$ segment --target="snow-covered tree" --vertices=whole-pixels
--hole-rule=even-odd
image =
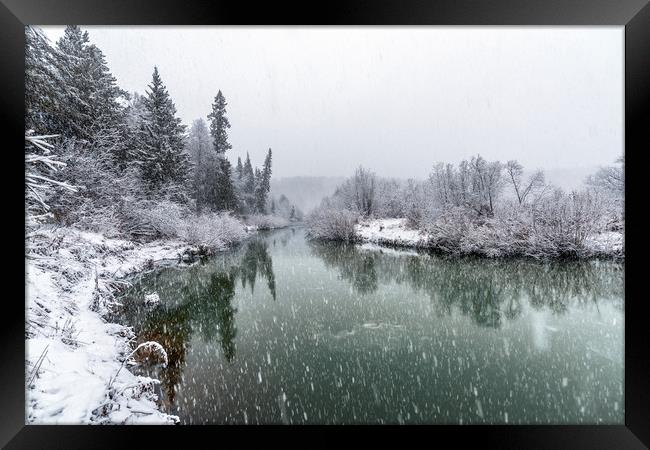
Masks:
[[[270,190],[270,182],[272,170],[271,166],[272,164],[272,152],[270,147],[264,162],[263,168],[259,173],[255,189],[255,207],[257,212],[264,213],[266,208],[267,197]]]
[[[256,185],[255,182],[255,174],[248,152],[245,161],[241,168],[241,178],[237,178],[239,177],[238,173],[239,169],[236,170],[236,176],[237,194],[240,212],[247,214],[255,212],[256,203],[255,190]]]
[[[241,161],[241,157],[238,157],[237,159],[237,163],[235,171],[236,178],[239,180],[241,180],[243,176],[243,166]]]
[[[253,167],[248,152],[247,153],[246,160],[243,167],[243,176],[245,180],[245,192],[250,193],[248,194],[253,194],[255,186],[255,176]]]
[[[209,179],[210,167],[216,165],[216,160],[211,153],[212,146],[211,137],[208,131],[207,125],[203,119],[197,119],[192,124],[187,142],[187,150],[189,155],[192,168],[192,194],[195,200],[197,213],[201,212],[203,205],[210,202],[210,185],[214,180]]]
[[[145,113],[138,134],[138,143],[140,151],[138,159],[143,179],[152,191],[158,190],[166,183],[174,183],[181,184],[185,181],[188,170],[187,156],[184,152],[184,138],[185,126],[181,124],[181,119],[176,116],[176,108],[166,88],[163,83],[157,68],[155,66],[149,90],[143,100]]]
[[[215,152],[220,155],[224,155],[226,151],[232,148],[232,147],[228,140],[228,135],[227,131],[230,127],[230,123],[226,115],[226,109],[227,103],[221,91],[219,90],[215,98],[212,106],[212,110],[208,117],[210,121],[210,132],[213,138],[213,144]]]
[[[493,216],[497,200],[504,186],[504,181],[502,176],[503,164],[498,161],[490,162],[487,161],[479,155],[470,160],[470,167],[472,171],[472,180],[473,206],[480,215],[485,214],[489,216]]]
[[[124,114],[124,135],[123,145],[114,152],[114,161],[119,171],[124,170],[141,156],[141,149],[140,145],[141,133],[144,129],[145,118],[147,113],[144,98],[145,97],[134,91],[130,96]]]
[[[617,165],[602,167],[593,175],[589,176],[586,181],[586,184],[604,195],[606,199],[606,207],[609,218],[609,223],[608,228],[612,230],[622,230],[625,217],[624,203],[625,189],[625,183],[624,176],[625,172],[624,157],[621,157],[616,160]]]
[[[237,199],[232,181],[232,168],[229,160],[224,157],[217,156],[217,171],[215,175],[215,201],[214,205],[217,210],[235,210],[237,207]]]
[[[64,88],[58,72],[55,66],[56,51],[50,44],[48,39],[39,28],[32,26],[26,26],[25,31],[26,46],[25,51],[25,130],[31,130],[43,133],[52,133],[60,131],[58,112],[61,104],[61,93]]]
[[[65,136],[93,142],[102,139],[104,145],[109,137],[115,145],[120,141],[119,129],[124,122],[122,101],[128,97],[127,93],[117,86],[116,82],[107,65],[103,54],[99,48],[89,42],[88,31],[82,31],[77,25],[68,25],[63,36],[57,43],[57,51],[54,55],[54,65],[59,77],[65,88],[60,94],[62,96],[58,105],[59,132]]]
[[[588,177],[587,182],[590,186],[596,187],[616,196],[624,196],[624,157],[621,157],[615,161],[616,163],[621,165],[602,167],[592,176]]]
[[[231,127],[229,121],[226,115],[226,109],[227,103],[220,89],[214,100],[211,113],[207,116],[210,121],[210,131],[213,141],[213,148],[218,159],[217,164],[217,173],[214,181],[215,185],[215,202],[214,207],[220,210],[231,210],[237,208],[237,199],[232,179],[232,168],[230,163],[226,157],[226,151],[232,148],[228,140],[227,129]]]
[[[404,209],[405,201],[403,197],[403,192],[399,181],[394,179],[387,179],[379,178],[376,183],[376,207],[375,214],[376,214],[382,217],[396,217],[394,218],[404,217]]]
[[[360,166],[356,170],[354,175],[348,179],[336,190],[333,201],[341,203],[342,208],[350,211],[354,211],[363,216],[370,216],[376,209],[376,177],[374,173]]]
[[[519,205],[524,205],[526,201],[531,195],[534,196],[544,190],[545,184],[545,177],[543,171],[539,170],[530,175],[527,181],[523,181],[523,167],[517,160],[509,160],[506,164],[505,169],[508,180],[512,184]]]

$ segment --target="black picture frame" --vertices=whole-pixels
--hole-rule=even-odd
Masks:
[[[293,25],[613,25],[625,27],[625,129],[626,181],[625,360],[625,426],[488,426],[338,427],[106,427],[25,425],[25,384],[24,303],[20,302],[20,287],[16,295],[5,293],[1,332],[3,349],[0,404],[3,410],[0,422],[0,443],[11,449],[62,448],[121,448],[139,442],[150,447],[173,443],[179,448],[185,448],[201,434],[209,433],[216,444],[225,438],[236,438],[239,445],[248,445],[251,439],[262,437],[268,443],[306,447],[323,444],[332,439],[347,440],[350,431],[360,431],[372,440],[415,445],[413,432],[431,446],[450,438],[456,448],[470,442],[488,448],[601,449],[646,448],[650,443],[650,362],[647,296],[642,295],[643,279],[633,274],[643,263],[643,207],[633,207],[635,196],[643,197],[642,159],[648,147],[648,131],[650,125],[650,6],[647,0],[451,0],[371,0],[288,3],[267,2],[255,5],[230,1],[114,0],[0,0],[0,105],[2,121],[10,130],[2,135],[4,172],[15,176],[3,197],[3,204],[10,204],[14,210],[6,215],[12,222],[6,233],[15,232],[16,255],[25,249],[20,237],[24,231],[24,161],[19,150],[23,145],[24,119],[24,26],[28,24],[49,25],[79,24],[84,25],[260,25],[264,24]],[[15,276],[6,276],[7,284],[24,276],[24,269],[9,256]],[[302,434],[297,440],[287,432]]]

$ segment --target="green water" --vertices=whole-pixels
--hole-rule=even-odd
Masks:
[[[261,423],[514,423],[624,423],[623,392],[623,264],[603,261],[542,263],[526,260],[451,259],[410,252],[307,241],[301,227],[262,234],[249,240],[236,249],[190,267],[171,266],[138,277],[123,299],[124,307],[113,320],[132,326],[141,340],[156,340],[166,348],[170,364],[143,366],[138,372],[159,378],[162,407],[188,424]],[[144,304],[144,295],[155,291],[162,301],[154,306]]]

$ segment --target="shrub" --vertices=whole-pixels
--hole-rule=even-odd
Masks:
[[[246,234],[242,223],[228,213],[210,213],[197,216],[192,216],[188,217],[179,233],[179,237],[192,245],[203,246],[214,249],[217,248],[224,248],[242,240]]]
[[[157,202],[148,200],[131,201],[127,200],[123,204],[121,212],[122,220],[122,231],[135,238],[146,240],[150,240],[158,238],[173,238],[179,236],[179,231],[183,228],[185,217],[189,215],[189,209],[175,203],[168,201]]]
[[[306,224],[309,237],[316,239],[329,240],[338,240],[350,242],[355,240],[354,227],[358,220],[358,215],[351,211],[343,209],[343,210],[325,207],[315,209],[306,217]]]

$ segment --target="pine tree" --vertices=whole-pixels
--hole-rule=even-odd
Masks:
[[[224,157],[217,157],[216,188],[217,186],[214,207],[218,210],[233,210],[237,208],[236,198],[232,182],[232,170],[230,162]]]
[[[216,161],[210,154],[212,145],[211,140],[206,123],[203,119],[198,119],[193,122],[187,143],[187,152],[189,155],[192,167],[192,196],[195,200],[197,213],[200,213],[204,204],[210,204],[209,193],[210,180],[208,173],[211,167],[215,165]]]
[[[233,209],[237,207],[237,200],[232,181],[232,170],[231,165],[225,155],[226,151],[232,148],[231,144],[228,141],[227,129],[231,127],[226,115],[226,109],[227,103],[221,91],[219,90],[212,106],[212,112],[207,116],[210,121],[210,132],[213,139],[213,148],[218,159],[217,164],[217,172],[214,180],[215,202],[213,206],[218,210]]]
[[[238,156],[236,170],[237,179],[240,180],[242,179],[243,175],[243,168],[241,160],[240,156],[239,158]]]
[[[219,90],[212,106],[212,112],[208,115],[208,119],[210,119],[210,132],[214,140],[213,144],[215,150],[218,155],[225,155],[226,151],[232,148],[231,144],[228,141],[227,129],[230,128],[230,123],[226,116],[226,109],[227,103],[221,91]]]
[[[255,180],[254,173],[250,159],[249,153],[247,153],[245,162],[243,168],[243,177],[245,181],[244,186],[245,193],[253,195],[255,186]]]
[[[125,124],[125,136],[123,145],[114,152],[114,159],[119,171],[123,171],[134,161],[136,161],[140,152],[140,131],[143,130],[146,112],[144,97],[137,92],[133,92],[130,96],[129,103],[125,110],[124,118]]]
[[[40,29],[32,26],[26,26],[25,31],[26,46],[25,51],[25,131],[32,130],[38,134],[46,135],[59,132],[61,128],[58,124],[57,109],[61,102],[62,83],[54,63],[56,50],[50,45],[47,38]]]
[[[256,210],[261,213],[265,212],[267,196],[270,191],[271,166],[272,154],[270,147],[265,159],[263,169],[260,171],[256,169],[260,173],[256,173],[256,187],[255,192]]]
[[[139,142],[141,150],[139,159],[143,179],[153,191],[159,188],[165,183],[183,183],[186,177],[188,164],[187,156],[183,151],[185,126],[181,124],[181,119],[176,117],[176,109],[159,74],[156,66],[153,73],[152,81],[144,101],[145,116],[139,131]]]
[[[75,25],[68,25],[65,30],[64,35],[57,43],[57,50],[53,55],[53,62],[59,78],[65,88],[61,93],[62,97],[57,106],[57,114],[59,118],[59,133],[69,137],[85,140],[91,143],[100,143],[105,146],[111,146],[123,140],[124,109],[119,102],[119,98],[127,98],[128,94],[117,86],[116,80],[111,74],[101,50],[89,42],[88,33]]]
[[[243,213],[248,214],[253,212],[255,208],[255,200],[254,196],[255,186],[255,180],[254,173],[249,154],[247,152],[246,159],[241,170],[241,179],[237,180],[239,203],[240,211]]]
[[[257,186],[259,185],[261,178],[261,170],[257,167],[255,168],[254,177],[255,191],[257,191]]]

